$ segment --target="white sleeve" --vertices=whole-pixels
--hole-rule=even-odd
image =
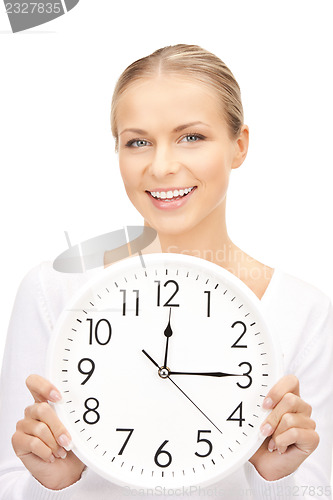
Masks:
[[[84,491],[87,480],[86,475],[79,481],[70,487],[58,492],[46,489],[28,472],[14,452],[11,443],[11,438],[16,429],[16,423],[23,418],[25,408],[34,402],[25,384],[26,377],[33,373],[44,375],[45,355],[47,348],[51,327],[51,323],[45,303],[40,280],[40,266],[37,266],[26,275],[18,290],[10,321],[4,355],[0,387],[0,500],[65,500],[77,498],[84,499],[84,494],[79,493]]]
[[[262,478],[251,463],[246,463],[245,472],[256,500],[271,498],[280,498],[284,500],[290,498],[331,500],[331,489],[330,482],[332,462],[333,430],[332,419],[333,409],[333,308],[330,302],[325,308],[317,318],[316,328],[311,323],[312,333],[305,345],[300,347],[298,355],[294,359],[288,372],[296,375],[300,382],[300,394],[303,400],[309,403],[313,409],[311,417],[316,423],[316,430],[320,438],[320,443],[316,449],[299,467],[293,474],[276,481],[267,481]]]

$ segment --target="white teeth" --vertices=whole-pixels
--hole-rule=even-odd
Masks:
[[[186,195],[194,189],[194,187],[190,187],[190,188],[181,189],[179,190],[175,189],[174,191],[169,190],[171,191],[163,192],[165,191],[159,192],[150,192],[153,197],[159,199],[173,199],[173,198]]]

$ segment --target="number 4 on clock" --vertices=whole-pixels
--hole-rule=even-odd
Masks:
[[[231,414],[226,420],[229,421],[237,421],[239,422],[239,426],[242,426],[242,422],[245,421],[245,418],[243,418],[242,405],[242,401]],[[239,417],[232,417],[237,413],[235,412],[239,412]]]

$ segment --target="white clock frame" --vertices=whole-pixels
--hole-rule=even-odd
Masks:
[[[253,455],[263,441],[258,429],[269,412],[260,406],[270,387],[282,376],[282,355],[273,334],[266,321],[259,299],[242,281],[221,267],[200,258],[178,254],[162,253],[129,258],[100,271],[79,290],[59,317],[50,345],[47,358],[48,377],[63,394],[63,401],[54,405],[56,412],[73,438],[73,451],[86,465],[105,478],[119,485],[145,489],[154,488],[158,485],[168,488],[188,487],[198,485],[204,487],[219,481],[234,471]],[[236,359],[245,346],[243,337],[248,331],[246,354],[250,344],[253,351],[252,359],[256,361],[254,372],[260,394],[253,396],[251,422],[242,416],[243,401],[226,420],[237,421],[239,427],[246,425],[228,447],[223,447],[216,429],[223,435],[232,435],[231,430],[221,430],[220,416],[221,402],[214,401],[208,412],[199,408],[195,399],[206,409],[212,402],[208,387],[220,388],[222,397],[231,402],[233,396],[232,389],[237,384],[240,395],[246,395],[240,382],[232,382],[233,374],[223,378],[188,375],[169,375],[153,366],[158,357],[158,367],[164,368],[162,352],[166,342],[163,332],[169,319],[173,332],[170,342],[168,364],[173,368],[182,363],[188,373],[191,365],[201,373],[217,368],[217,355],[227,337],[216,333],[209,325],[217,310],[220,298],[224,316],[218,318],[229,326],[238,329],[233,349],[220,365],[227,365],[232,353]],[[173,283],[169,290],[169,297],[165,304],[161,304],[161,297],[149,297],[150,304],[139,295],[139,290],[148,290],[153,285],[156,295],[166,291],[160,286],[162,277]],[[152,447],[148,439],[135,442],[131,436],[137,436],[129,426],[128,414],[160,445]],[[176,279],[182,283],[178,290],[187,289],[177,297],[185,302],[192,298],[193,306],[187,303],[187,311],[173,303]],[[184,437],[192,422],[198,433],[191,447]],[[145,386],[153,392],[144,401],[151,409],[140,410],[139,403],[147,396],[139,390]],[[130,281],[132,310],[124,303],[126,288]],[[169,424],[171,439],[158,441],[160,423],[167,438]],[[196,360],[192,365],[184,355],[189,342],[193,343],[190,357]],[[253,387],[252,364],[244,361],[252,369],[242,375]],[[130,459],[124,460],[123,454],[131,439],[133,444]],[[147,464],[149,447],[156,452],[150,470]],[[118,413],[118,423],[113,422],[115,428],[129,433],[110,431],[113,414]],[[207,289],[201,297],[204,309],[195,292],[197,286]],[[188,333],[189,315],[199,314]],[[112,401],[101,393],[101,388],[113,391]],[[211,341],[213,350],[204,359],[200,359]],[[173,471],[166,465],[170,460],[177,464]],[[163,317],[161,322],[151,328],[151,321]],[[197,455],[192,464],[185,462],[190,455]],[[208,438],[211,432],[217,434],[213,444]],[[172,415],[182,424],[177,430]],[[126,326],[125,333],[119,333],[123,321]],[[102,436],[106,436],[108,443],[101,445]],[[88,398],[87,385],[94,388]],[[206,343],[201,341],[209,335],[213,337]],[[123,395],[131,393],[132,403]],[[181,444],[175,448],[175,436]],[[112,439],[117,442],[110,452]],[[240,336],[239,324],[245,330]],[[139,456],[144,456],[143,461],[139,466]],[[130,325],[138,329],[135,333],[130,329]],[[119,370],[120,378],[112,373]],[[174,380],[172,385],[164,377]],[[155,403],[162,410],[156,412]],[[134,283],[141,285],[131,290]]]

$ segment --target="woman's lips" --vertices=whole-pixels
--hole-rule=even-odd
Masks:
[[[155,198],[149,193],[151,192],[146,191],[148,195],[154,206],[162,210],[173,210],[181,207],[186,204],[190,197],[192,197],[193,193],[195,192],[197,187],[195,186],[189,193],[183,196],[179,196],[175,198],[171,199],[167,199]]]

